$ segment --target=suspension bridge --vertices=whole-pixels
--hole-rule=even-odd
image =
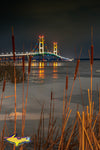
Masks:
[[[58,49],[57,42],[53,42],[53,49],[51,53],[47,48],[47,46],[44,40],[44,36],[39,35],[39,38],[37,43],[36,44],[34,49],[33,49],[29,52],[24,52],[18,53],[20,52],[16,53],[15,51],[15,59],[18,61],[22,61],[22,56],[24,55],[25,57],[25,59],[27,62],[30,55],[32,57],[32,61],[41,62],[52,62],[67,61],[71,61],[74,59],[68,59],[70,58],[63,57],[58,54]],[[4,54],[5,53],[0,54],[0,60],[1,62],[8,61],[8,62],[13,61],[13,53],[12,52],[8,53]]]

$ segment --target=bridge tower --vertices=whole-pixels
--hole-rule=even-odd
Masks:
[[[57,42],[53,42],[53,53],[57,55]]]
[[[39,36],[39,53],[44,53],[44,36],[42,35],[43,36]]]

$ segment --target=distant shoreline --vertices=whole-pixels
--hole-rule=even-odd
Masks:
[[[80,58],[80,60],[91,60],[88,58]],[[94,58],[93,60],[95,61],[96,60],[100,60],[100,58]],[[74,60],[77,60],[79,58],[76,59],[75,57]]]

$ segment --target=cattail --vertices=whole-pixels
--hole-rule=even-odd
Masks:
[[[51,90],[51,101],[53,97],[53,92]]]
[[[4,80],[3,85],[2,93],[3,92],[5,91],[6,80]]]
[[[30,74],[31,62],[31,56],[29,56],[29,63],[28,70],[28,74]]]
[[[93,65],[93,26],[91,26],[91,65]]]
[[[66,76],[66,90],[68,90],[68,76]]]
[[[25,56],[22,57],[23,69],[23,74],[25,71]]]
[[[15,42],[14,37],[13,26],[12,29],[12,42],[13,54],[13,59],[15,63]]]
[[[91,65],[93,65],[93,45],[91,45]]]
[[[78,58],[77,63],[74,76],[74,81],[76,78],[79,66],[80,60]]]

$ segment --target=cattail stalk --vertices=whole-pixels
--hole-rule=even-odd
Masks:
[[[74,80],[75,80],[77,75],[79,66],[80,60],[78,58],[77,63],[74,76]]]
[[[93,150],[93,147],[91,143],[90,139],[86,130],[82,122],[82,120],[79,112],[77,112],[79,118],[82,124],[82,128],[84,128],[84,131],[88,141],[91,148],[91,150]]]
[[[76,120],[71,133],[66,146],[65,150],[67,150],[71,141],[72,136],[76,126],[77,120]]]
[[[4,124],[2,132],[2,137],[1,146],[1,150],[4,150],[4,145],[5,147],[4,140],[4,136],[6,124],[6,118],[7,114],[5,114]]]
[[[88,107],[87,105],[86,114],[86,129],[88,126],[89,115],[88,111]],[[88,143],[86,139],[86,150],[88,150]]]
[[[51,135],[51,144],[53,141],[54,129],[53,131],[54,127],[54,99],[53,101],[53,107],[52,112],[53,110],[52,117],[52,122]]]
[[[22,138],[24,135],[23,127],[24,125],[24,78],[25,66],[25,57],[23,55],[22,59],[23,71],[23,92],[22,105]]]
[[[37,141],[38,149],[40,149],[41,144],[41,131],[42,119],[43,112],[44,106],[44,104],[43,104],[40,117],[40,121],[38,129],[38,134]],[[38,143],[39,141],[40,143]]]
[[[67,97],[68,85],[68,74],[66,77],[66,98],[65,107],[65,111],[66,113],[67,103]]]
[[[24,117],[23,121],[24,119],[23,123],[24,121],[23,126],[23,133],[24,135],[25,123],[26,112],[27,104],[28,92],[29,82],[29,78],[31,66],[31,56],[29,56],[29,61],[28,70],[28,74],[27,87],[26,99],[24,112]]]
[[[15,84],[14,90],[15,88],[15,115],[14,128],[14,134],[16,134],[16,120],[17,116],[16,111],[16,75],[15,66],[15,62],[14,65],[14,74],[15,82],[14,86]],[[15,144],[13,147],[13,150],[15,150]]]
[[[4,91],[5,91],[6,80],[4,79],[2,91],[1,98],[0,111],[1,113],[2,104]],[[5,75],[6,77],[6,74]]]
[[[93,117],[93,112],[94,106],[94,102],[93,100],[92,107],[92,113],[91,111],[92,115]]]
[[[65,103],[65,89],[64,89],[63,102],[63,110],[62,119],[63,117],[62,122],[62,128],[63,126],[64,121],[65,119],[65,109],[64,111]]]
[[[92,76],[93,64],[93,27],[91,27],[91,57],[90,61],[91,73],[91,105],[92,103]],[[90,125],[91,127],[91,122]]]
[[[15,42],[14,37],[13,26],[12,28],[12,42],[13,54],[14,68],[14,79],[15,79],[14,83],[15,87],[14,86],[15,92],[15,115],[14,128],[14,134],[16,134],[16,116],[17,118],[16,111],[16,76],[15,63]],[[13,147],[13,150],[15,150],[15,144]]]
[[[67,119],[65,119],[63,126],[61,137],[59,145],[58,150],[60,150],[60,149],[62,146],[64,133],[66,125],[70,116],[72,110],[71,109],[68,115]]]
[[[23,54],[22,61],[23,75],[23,91],[22,104],[22,138],[24,135],[24,80],[25,66],[25,57]],[[20,150],[23,150],[23,144],[20,148]]]
[[[100,87],[99,89],[99,138],[100,136]]]
[[[81,148],[82,144],[82,142],[81,137],[82,139],[81,132],[81,127],[80,122],[78,117],[78,122],[79,134],[79,150],[83,149]],[[78,112],[78,111],[77,110],[77,112]]]
[[[97,140],[95,136],[92,128],[90,128],[90,133],[93,138],[96,148],[97,146],[99,150],[100,149],[100,145]],[[90,139],[91,141],[91,138]]]
[[[91,100],[90,98],[92,104],[92,64],[91,66]]]
[[[98,116],[99,113],[98,113],[95,120],[93,125],[92,130],[94,130],[97,120]]]
[[[22,61],[23,73],[24,75],[25,71],[25,56],[23,54]]]
[[[71,100],[72,96],[72,94],[74,86],[75,81],[74,79],[73,83],[70,96],[69,98],[68,107],[67,105],[67,110],[66,115],[68,113]]]
[[[44,137],[45,139],[44,134],[44,110],[43,112],[43,124],[42,127],[43,133],[42,137],[43,136],[42,142],[44,145]]]
[[[10,97],[14,97],[16,95],[10,95],[8,96],[3,97],[5,98],[5,99]]]
[[[80,73],[78,72],[79,81],[80,85],[81,95],[82,103],[83,109],[84,111],[84,103],[82,90],[80,77]]]
[[[71,99],[74,86],[75,81],[77,74],[79,66],[80,60],[78,58],[76,68],[75,70],[73,83],[70,96],[69,99],[68,107],[67,110],[67,114],[69,110],[69,107]]]
[[[82,132],[82,150],[84,150],[84,112],[82,112],[82,125],[83,123]]]
[[[90,92],[88,88],[88,93],[89,105],[90,112],[89,116],[90,124],[90,129],[91,127],[92,115],[92,104],[90,94]]]
[[[51,117],[52,105],[52,98],[53,94],[51,90],[51,97],[50,106],[49,119],[48,132],[48,137],[49,137],[51,126]]]

